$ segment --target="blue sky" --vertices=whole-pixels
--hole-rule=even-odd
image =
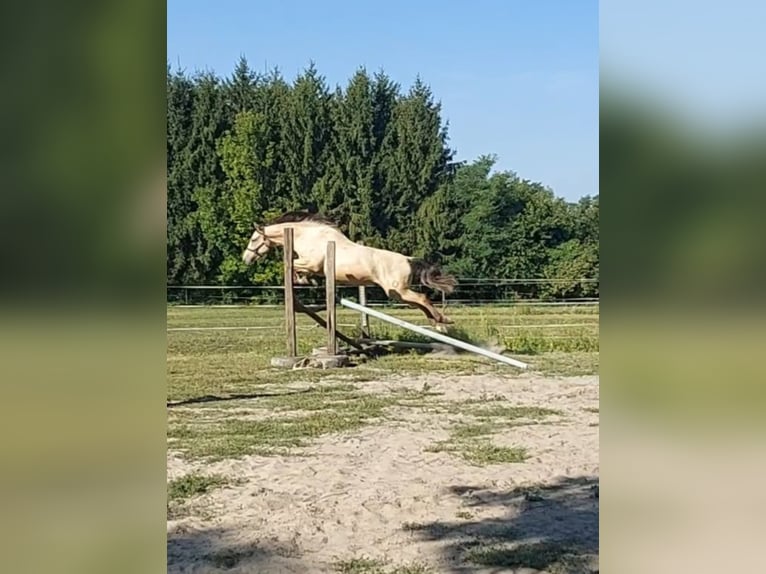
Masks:
[[[242,53],[255,69],[263,70],[278,66],[287,79],[292,79],[313,60],[330,85],[345,84],[360,65],[372,72],[382,69],[406,90],[419,74],[443,105],[443,118],[449,120],[450,143],[459,159],[472,160],[485,153],[498,155],[497,169],[514,171],[522,178],[538,181],[569,201],[598,193],[598,2],[593,0],[480,0],[458,3],[430,0],[373,2],[326,0],[322,2],[261,0],[253,1],[168,0],[167,60],[174,68],[179,65],[188,72],[210,69],[220,76],[228,76]]]
[[[600,9],[600,42],[602,79],[623,84],[672,108],[685,118],[712,128],[736,129],[757,119],[763,122],[766,97],[766,74],[763,58],[766,46],[763,26],[766,19],[766,3],[761,0],[735,0],[701,3],[695,0],[603,0]]]

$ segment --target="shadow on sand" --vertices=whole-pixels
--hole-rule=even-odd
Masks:
[[[462,574],[479,571],[511,571],[522,568],[569,574],[598,573],[599,509],[597,477],[562,478],[551,484],[534,489],[522,488],[505,491],[497,491],[463,485],[454,486],[449,489],[452,494],[463,499],[465,515],[468,516],[484,508],[499,507],[505,515],[500,518],[412,524],[405,526],[417,539],[444,542],[445,559],[450,566],[444,571]]]
[[[236,532],[219,529],[196,530],[192,531],[180,529],[167,534],[167,574],[177,574],[195,572],[211,572],[245,573],[266,572],[278,574],[294,574],[308,571],[307,565],[298,557],[299,549],[269,541],[243,542],[239,540]]]

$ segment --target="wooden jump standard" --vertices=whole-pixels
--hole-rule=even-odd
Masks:
[[[284,367],[294,367],[305,360],[297,355],[297,333],[295,317],[296,312],[304,313],[327,331],[327,339],[326,352],[315,356],[316,360],[324,366],[340,366],[346,362],[347,357],[337,354],[336,338],[362,353],[366,352],[362,345],[337,330],[336,325],[335,272],[335,242],[328,242],[325,263],[326,292],[325,307],[327,314],[327,320],[318,315],[316,311],[301,303],[296,295],[293,278],[294,266],[294,232],[292,228],[284,228],[284,248],[283,253],[285,301],[286,357],[277,357],[272,359],[272,365]]]
[[[370,349],[339,332],[336,327],[336,309],[335,242],[328,242],[324,268],[326,297],[325,306],[327,313],[327,321],[302,303],[296,298],[293,279],[293,266],[294,252],[292,228],[284,228],[284,259],[285,317],[287,348],[287,358],[272,358],[272,365],[292,367],[308,360],[297,356],[297,341],[295,315],[296,311],[305,313],[327,331],[327,339],[326,352],[315,356],[315,360],[323,366],[343,366],[346,362],[347,356],[337,354],[336,337],[363,354],[370,354]],[[515,359],[488,350],[388,315],[341,297],[340,305],[358,311],[363,315],[362,330],[366,331],[368,324],[366,319],[368,315],[441,342],[522,369],[527,369],[528,365]],[[360,288],[360,301],[365,304],[364,289]],[[423,344],[413,345],[423,347],[428,345]]]

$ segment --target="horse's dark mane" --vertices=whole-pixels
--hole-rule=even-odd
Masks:
[[[306,211],[289,211],[278,216],[267,223],[267,225],[271,225],[283,223],[300,222],[309,221],[323,224],[337,228],[337,224],[326,216],[318,213],[313,213]]]

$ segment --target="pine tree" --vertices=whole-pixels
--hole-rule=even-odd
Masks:
[[[343,223],[343,228],[352,239],[365,241],[370,245],[376,244],[375,231],[372,224],[374,205],[373,175],[375,158],[374,121],[374,112],[370,78],[364,69],[358,69],[349,82],[344,94],[336,95],[336,104],[332,118],[334,123],[332,146],[329,156],[328,173],[332,179],[329,208],[333,216]]]
[[[492,173],[497,158],[488,154],[469,164],[455,164],[448,142],[448,123],[442,122],[441,107],[420,77],[403,96],[398,85],[381,71],[371,77],[364,68],[357,69],[344,88],[331,91],[313,63],[289,85],[275,68],[268,76],[255,75],[242,55],[231,77],[223,81],[208,72],[190,77],[167,68],[167,275],[169,283],[214,283],[231,284],[274,283],[281,279],[281,259],[275,255],[248,268],[241,263],[241,252],[254,224],[288,209],[308,208],[322,211],[338,220],[342,229],[354,240],[437,261],[461,277],[544,277],[569,279],[529,293],[548,296],[579,296],[598,293],[592,286],[578,282],[581,277],[598,277],[599,197],[568,204],[543,185],[524,180],[511,171]]]
[[[184,159],[191,133],[191,112],[193,104],[193,84],[180,72],[172,73],[168,64],[167,73],[167,140],[166,144],[167,162],[167,198],[166,202],[167,220],[167,280],[169,284],[183,283],[187,278],[187,270],[191,264],[190,259],[193,253],[191,230],[189,225],[190,217],[196,207],[191,199],[193,186],[189,171],[186,167]]]
[[[192,213],[190,225],[195,229],[194,233],[196,238],[194,247],[193,266],[194,270],[190,278],[197,281],[214,282],[218,280],[218,268],[225,254],[225,230],[221,225],[225,209],[221,201],[223,174],[216,150],[217,140],[228,127],[225,111],[225,101],[221,81],[211,73],[201,73],[196,76],[194,90],[194,105],[192,111],[192,126],[186,154],[186,162],[192,177],[193,191],[192,196],[197,209]]]
[[[236,116],[243,112],[253,110],[256,104],[260,79],[258,75],[251,69],[245,56],[241,55],[231,77],[224,82],[224,92],[229,123],[233,123]]]
[[[326,160],[329,155],[332,137],[331,122],[331,97],[323,77],[319,75],[315,66],[312,62],[309,67],[296,79],[284,103],[280,154],[283,160],[286,180],[290,184],[286,203],[291,209],[306,208],[316,210],[317,204],[321,202],[317,189],[324,170]]]
[[[390,226],[386,243],[389,248],[411,253],[417,248],[416,227],[416,215],[423,201],[435,193],[445,181],[449,173],[449,165],[454,153],[447,145],[447,126],[441,126],[441,105],[434,102],[430,89],[418,78],[407,95],[399,100],[393,111],[392,118],[384,137],[382,166],[385,172],[383,190],[384,211]]]

